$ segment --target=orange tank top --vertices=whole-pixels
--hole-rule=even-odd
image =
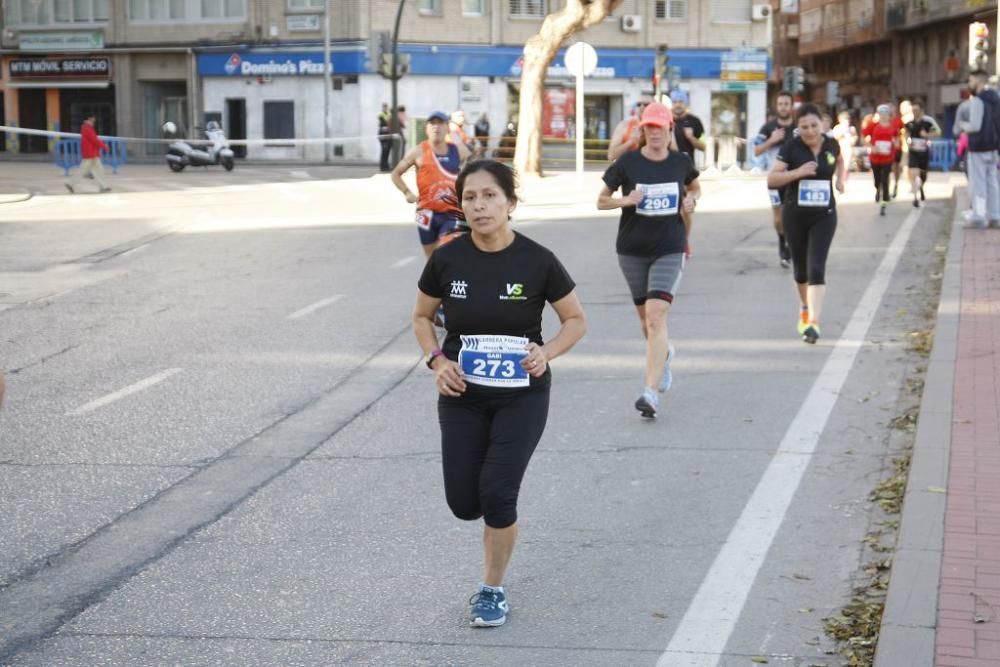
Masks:
[[[631,138],[635,129],[639,126],[640,118],[633,116],[628,119],[628,123],[626,127],[624,136],[629,140],[627,145],[630,147],[630,150],[634,150],[639,148],[639,141],[635,140]]]
[[[445,213],[451,213],[462,216],[455,188],[455,184],[460,165],[460,155],[456,145],[448,144],[448,154],[440,156],[435,153],[430,142],[425,140],[420,144],[422,152],[422,160],[416,174],[419,197],[418,208]]]

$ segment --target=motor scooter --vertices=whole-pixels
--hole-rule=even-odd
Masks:
[[[231,171],[235,166],[234,153],[230,146],[223,130],[217,121],[210,121],[202,131],[209,143],[203,147],[195,147],[186,141],[180,140],[169,143],[166,159],[169,167],[173,172],[179,172],[188,166],[202,166],[221,165],[226,171]],[[165,134],[176,134],[176,127],[171,121],[163,125]]]

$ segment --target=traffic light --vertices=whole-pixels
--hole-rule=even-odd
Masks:
[[[393,53],[382,53],[379,74],[386,78],[390,79],[394,78],[392,72]],[[400,78],[410,72],[411,54],[403,53],[398,53],[398,65],[395,78]]]
[[[974,22],[969,25],[968,63],[970,70],[986,70],[989,62],[989,51],[990,47],[989,38],[989,28],[987,24],[982,22]]]
[[[784,68],[783,77],[783,89],[794,94],[804,91],[804,71],[802,67],[794,66],[790,66]]]
[[[654,71],[653,78],[654,98],[657,102],[662,100],[662,95],[664,79],[668,74],[667,65],[669,58],[667,54],[667,45],[659,45],[656,50]]]

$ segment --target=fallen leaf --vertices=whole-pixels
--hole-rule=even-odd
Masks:
[[[757,656],[759,657],[754,657],[751,659],[753,663],[762,664],[766,664],[769,662],[767,658],[761,657]]]
[[[661,619],[666,619],[667,615],[663,613],[659,612],[654,612],[652,615],[653,617]]]
[[[813,579],[812,578],[806,575],[801,574],[797,573],[793,573],[793,577],[796,579],[801,580],[810,581]]]
[[[814,608],[810,607],[809,607],[799,609],[800,614],[801,613],[810,613],[814,611]]]
[[[938,486],[929,486],[928,491],[935,493],[939,493],[943,494],[947,492],[946,488]]]

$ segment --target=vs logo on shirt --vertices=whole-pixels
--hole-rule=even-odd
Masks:
[[[524,296],[524,285],[521,283],[506,283],[506,293],[499,296],[500,300],[512,300],[521,301],[526,300],[527,296]]]

